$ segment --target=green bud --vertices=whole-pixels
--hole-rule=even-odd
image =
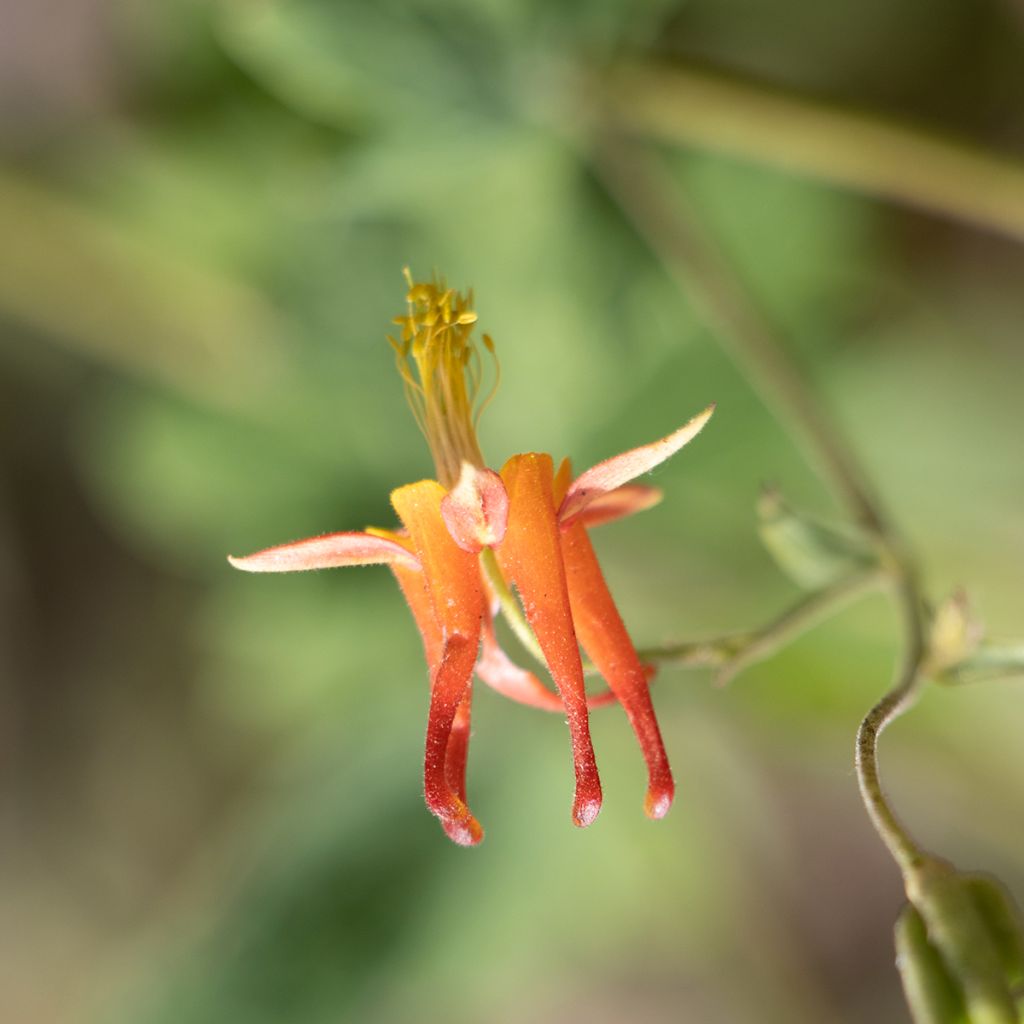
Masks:
[[[897,928],[897,947],[900,952],[900,967],[908,1000],[914,1012],[916,1024],[950,1024],[959,1020],[968,1024],[1024,1024],[1013,992],[1021,972],[1021,932],[1008,898],[998,885],[987,879],[963,875],[944,862],[930,858],[909,873],[905,879],[912,912],[904,911]],[[959,1002],[950,999],[945,983],[951,984]],[[918,921],[925,931],[922,937]]]
[[[788,505],[774,487],[764,487],[757,505],[760,539],[780,568],[801,587],[810,590],[820,589],[877,563],[868,540],[854,530],[827,524],[797,512]]]
[[[1002,959],[1003,970],[1012,989],[1018,993],[1024,984],[1024,922],[1009,893],[997,879],[987,876],[971,876],[967,880],[974,902],[994,939]]]
[[[984,627],[971,609],[965,591],[958,590],[938,605],[929,623],[927,669],[930,673],[943,674],[966,662],[978,651],[984,634]]]
[[[909,903],[901,913],[895,928],[895,943],[897,955],[897,966],[900,973],[905,996],[915,1024],[969,1024],[963,999],[937,950],[929,943],[923,918]]]

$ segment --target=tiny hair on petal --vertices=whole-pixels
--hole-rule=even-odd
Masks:
[[[363,532],[342,532],[302,540],[269,548],[244,557],[227,556],[230,564],[240,570],[250,572],[290,572],[373,564],[399,565],[409,569],[421,570],[420,562],[416,555],[398,542]]]
[[[559,508],[558,517],[562,527],[570,525],[591,502],[646,473],[676,453],[700,433],[716,408],[713,403],[673,433],[656,441],[607,459],[582,473],[570,486]]]

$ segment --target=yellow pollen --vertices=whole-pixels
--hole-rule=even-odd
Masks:
[[[415,282],[406,267],[404,273],[408,286],[406,315],[395,318],[393,322],[401,328],[400,338],[388,336],[413,414],[430,447],[441,484],[449,489],[458,480],[463,460],[482,468],[484,464],[476,436],[476,422],[498,387],[498,366],[492,339],[486,333],[482,337],[483,346],[495,362],[495,381],[488,394],[481,399],[483,372],[481,355],[472,335],[477,316],[473,308],[473,292],[461,293],[447,287],[443,278],[435,277],[431,283]]]

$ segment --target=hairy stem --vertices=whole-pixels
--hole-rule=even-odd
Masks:
[[[894,582],[903,625],[904,647],[895,685],[865,716],[857,732],[855,762],[860,792],[867,811],[878,833],[905,876],[920,865],[924,858],[923,852],[896,817],[883,792],[879,774],[877,751],[878,738],[887,725],[913,706],[925,677],[922,670],[925,652],[921,605],[916,585],[912,578],[897,576]]]

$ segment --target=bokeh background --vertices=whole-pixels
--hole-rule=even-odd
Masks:
[[[655,694],[681,794],[664,823],[642,817],[643,767],[622,714],[608,708],[593,719],[607,802],[593,829],[570,827],[571,775],[564,724],[478,691],[469,792],[488,838],[472,852],[451,846],[421,804],[420,768],[427,695],[419,641],[388,572],[376,569],[277,578],[233,574],[223,556],[318,532],[389,523],[388,489],[432,471],[404,401],[383,334],[403,303],[402,266],[475,287],[482,324],[497,340],[504,382],[481,427],[490,462],[530,448],[572,455],[578,468],[669,431],[713,399],[719,411],[702,438],[655,475],[667,501],[642,517],[605,528],[597,544],[626,620],[640,644],[695,638],[761,624],[799,595],[757,543],[753,505],[765,479],[810,510],[834,512],[822,487],[594,176],[587,160],[588,73],[620,58],[665,60],[881,118],[896,118],[1001,154],[1024,157],[1024,8],[1014,0],[604,2],[356,0],[3,0],[0,28],[0,1018],[13,1024],[288,1024],[560,1021],[718,1024],[905,1021],[890,936],[901,898],[898,876],[864,819],[850,765],[858,718],[887,685],[897,643],[895,618],[880,597],[853,608],[721,691],[702,673],[663,670]],[[660,141],[662,155],[851,439],[921,557],[934,596],[965,582],[992,632],[1024,632],[1023,259],[1020,241],[719,150]],[[934,690],[883,742],[884,772],[896,804],[925,843],[966,867],[994,870],[1024,898],[1024,689],[1005,683]],[[966,176],[957,185],[970,198],[988,187]]]

